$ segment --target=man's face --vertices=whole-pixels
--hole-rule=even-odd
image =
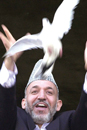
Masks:
[[[60,106],[61,108],[60,103],[62,101],[58,100],[58,92],[56,87],[52,82],[44,80],[37,80],[39,81],[35,81],[31,83],[27,89],[26,93],[25,102],[25,109],[29,114],[30,112],[30,114],[33,119],[35,123],[44,124],[42,123],[48,122],[52,120],[53,116],[54,115],[56,111],[60,110]]]

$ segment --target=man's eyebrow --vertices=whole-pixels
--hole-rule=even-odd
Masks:
[[[35,88],[39,88],[38,87],[36,84],[34,87],[33,85],[31,89]]]

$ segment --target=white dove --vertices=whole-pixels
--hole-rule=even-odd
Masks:
[[[9,56],[13,55],[18,52],[27,50],[34,49],[38,48],[43,49],[44,53],[43,61],[39,69],[37,70],[36,75],[37,77],[40,74],[45,74],[46,71],[49,70],[49,72],[52,72],[54,63],[57,58],[57,57],[62,56],[62,46],[61,39],[62,39],[64,34],[67,34],[70,29],[71,29],[72,21],[74,17],[74,9],[75,9],[77,4],[78,4],[80,0],[63,0],[63,1],[56,11],[53,20],[51,24],[47,18],[43,18],[42,21],[43,27],[40,33],[31,35],[24,36],[15,42],[15,44],[6,52],[4,56]]]

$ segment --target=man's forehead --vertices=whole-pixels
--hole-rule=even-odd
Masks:
[[[55,88],[51,86],[46,86],[44,87],[36,85],[33,86],[32,85],[30,89],[48,89],[53,90]]]
[[[33,81],[28,87],[29,89],[34,88],[42,88],[45,87],[43,88],[53,89],[57,89],[55,85],[50,81],[44,80],[36,80],[38,81]]]

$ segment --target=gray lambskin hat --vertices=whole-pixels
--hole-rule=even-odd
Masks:
[[[37,60],[37,63],[36,63],[30,76],[27,84],[25,89],[27,89],[27,88],[31,82],[32,84],[33,81],[42,80],[46,80],[50,81],[55,84],[55,85],[57,88],[58,90],[58,87],[56,83],[52,74],[51,72],[49,76],[48,74],[48,77],[43,77],[39,75],[40,76],[36,77],[34,76],[36,71],[41,64],[42,60],[41,58],[38,62]],[[59,93],[59,90],[58,91]]]

